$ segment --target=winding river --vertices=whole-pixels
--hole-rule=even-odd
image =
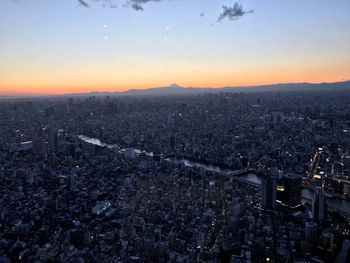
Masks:
[[[233,172],[234,170],[226,168],[221,168],[218,166],[191,160],[187,159],[178,159],[171,157],[163,159],[174,163],[184,163],[185,166],[193,167],[194,166],[203,168],[208,171],[223,173]],[[344,200],[337,198],[332,197],[328,197],[327,200],[329,208],[344,212],[348,215],[350,215],[350,201]],[[111,149],[119,149],[119,152],[124,152],[124,149],[121,149],[118,145],[114,144],[107,144],[101,141],[100,139],[87,137],[88,136],[79,135],[78,137],[83,141],[90,144],[108,148]],[[252,173],[242,177],[246,179],[247,182],[256,185],[261,185],[261,178],[256,175]],[[311,190],[307,189],[302,189],[302,202],[311,203],[313,199],[313,194]],[[144,153],[149,156],[153,156],[153,153],[149,152],[142,151],[137,149],[134,150],[136,154]]]

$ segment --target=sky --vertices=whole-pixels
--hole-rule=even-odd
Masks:
[[[165,86],[175,83],[185,87],[209,87],[242,86],[278,83],[301,82],[336,82],[350,79],[350,0],[242,0],[238,2],[226,0],[0,0],[0,95],[38,95],[74,93],[96,91],[120,91]]]

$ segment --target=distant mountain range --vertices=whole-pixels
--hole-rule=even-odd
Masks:
[[[165,95],[179,95],[207,93],[232,92],[275,92],[298,91],[311,91],[330,90],[335,91],[346,90],[350,91],[350,81],[342,81],[344,82],[324,83],[313,84],[311,83],[293,83],[277,84],[254,86],[231,86],[218,88],[208,87],[197,88],[189,87],[183,87],[175,84],[165,87],[160,87],[144,89],[132,89],[127,91],[115,92],[98,92],[98,91],[83,93],[78,93],[58,95],[44,96],[21,95],[5,96],[0,95],[0,99],[22,98],[31,97],[77,97],[100,96],[120,96]]]
[[[219,88],[214,88],[206,87],[200,88],[186,87],[182,87],[176,84],[171,85],[166,87],[162,87],[143,89],[132,89],[127,91],[119,92],[93,92],[87,93],[67,94],[64,96],[123,96],[146,95],[170,95],[193,94],[205,93],[232,92],[274,92],[297,91],[306,91],[329,90],[350,90],[350,81],[342,81],[344,82],[324,83],[313,84],[311,83],[295,83],[277,84],[254,86],[225,87]]]

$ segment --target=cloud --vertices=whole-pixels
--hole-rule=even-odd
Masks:
[[[83,0],[78,0],[79,4],[84,7],[89,8],[90,7],[88,3]]]
[[[144,5],[151,2],[161,2],[166,0],[75,0],[79,5],[85,8],[90,8],[93,3],[98,3],[102,4],[102,7],[107,8],[116,8],[118,3],[124,3],[123,6],[125,7],[129,7],[137,11],[144,11]],[[253,12],[253,10],[247,11],[243,10],[243,6],[237,2],[232,6],[233,7],[224,5],[222,6],[223,10],[219,17],[218,16],[217,23],[225,19],[232,20],[237,20],[245,15]],[[202,18],[207,14],[203,13],[200,13],[200,17]],[[20,0],[11,0],[14,1],[22,1]]]
[[[116,8],[117,6],[116,2],[118,1],[116,0],[77,0],[80,5],[84,7],[89,8],[91,5],[88,3],[95,2],[99,2],[104,4],[102,5],[104,8],[108,7],[112,8]]]
[[[163,0],[125,0],[125,2],[124,6],[130,7],[137,11],[143,11],[143,5],[150,2],[159,2]],[[89,2],[99,2],[103,3],[103,7],[117,8],[116,0],[77,0],[80,5],[84,7],[89,8],[90,6]]]
[[[253,10],[245,11],[243,10],[243,6],[240,4],[236,2],[233,6],[234,7],[222,6],[223,10],[223,12],[222,12],[217,20],[219,22],[226,18],[230,20],[237,20],[247,14],[252,13],[253,13]]]
[[[162,0],[128,0],[128,3],[134,10],[139,11],[143,11],[143,4],[150,2],[159,2]]]

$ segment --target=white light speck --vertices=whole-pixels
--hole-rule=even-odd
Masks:
[[[168,40],[167,37],[164,37],[163,40],[166,41]]]
[[[102,26],[105,28],[107,28],[107,25],[105,24]]]
[[[107,40],[108,38],[108,36],[105,36],[104,39]]]

